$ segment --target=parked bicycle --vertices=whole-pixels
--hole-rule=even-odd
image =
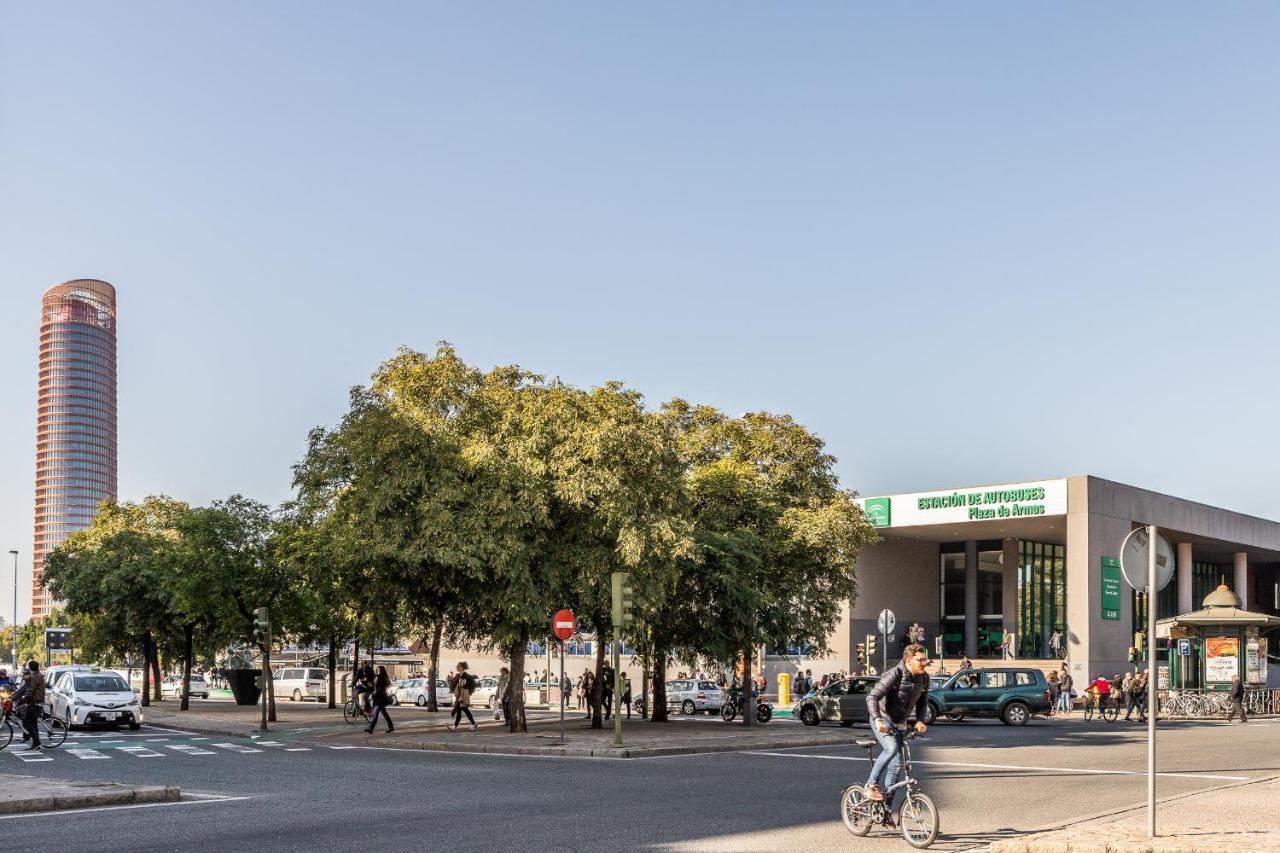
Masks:
[[[730,689],[728,693],[728,697],[721,709],[722,719],[727,722],[732,722],[742,711],[742,694],[740,689]],[[757,698],[755,702],[756,706],[756,718],[759,723],[768,723],[772,716],[772,706],[761,698]]]
[[[896,817],[898,827],[907,843],[916,848],[927,848],[936,840],[939,829],[939,814],[931,798],[921,790],[918,780],[912,775],[909,742],[917,737],[917,733],[900,724],[893,730],[900,743],[901,768],[900,779],[883,791],[883,799],[869,799],[862,784],[849,785],[841,794],[842,817],[847,829],[856,836],[863,837],[876,825],[893,825],[888,821],[892,817],[889,805],[898,789],[906,789]],[[873,759],[877,741],[871,737],[858,737],[854,744],[868,749],[869,759]]]

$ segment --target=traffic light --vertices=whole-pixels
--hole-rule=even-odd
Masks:
[[[866,647],[865,649],[868,660],[873,660],[877,650],[877,635],[873,634],[868,634],[866,637]]]
[[[270,642],[270,633],[269,610],[267,607],[259,607],[254,609],[253,632],[254,642],[261,647],[269,646]]]
[[[612,615],[615,628],[619,628],[630,624],[634,621],[633,608],[634,593],[629,580],[629,573],[623,572],[616,572],[611,574],[612,588]]]
[[[863,643],[856,643],[856,656],[857,660],[860,664],[865,662],[865,648]]]
[[[1133,647],[1129,647],[1128,652],[1128,662],[1133,663],[1137,661],[1137,648]]]

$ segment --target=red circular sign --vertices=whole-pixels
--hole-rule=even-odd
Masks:
[[[576,631],[576,622],[573,614],[570,610],[562,609],[554,614],[551,621],[551,629],[554,636],[562,641],[566,641],[572,638]]]

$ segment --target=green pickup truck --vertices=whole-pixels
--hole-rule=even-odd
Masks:
[[[938,687],[931,687],[928,696],[931,719],[942,717],[956,722],[965,717],[999,717],[1006,725],[1023,726],[1032,716],[1050,712],[1052,704],[1051,694],[1044,674],[1037,669],[1010,667],[1000,668],[961,670]]]

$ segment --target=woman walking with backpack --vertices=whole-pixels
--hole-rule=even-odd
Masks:
[[[475,687],[475,677],[468,672],[468,664],[464,662],[458,662],[454,676],[451,680],[451,687],[455,697],[453,716],[453,723],[447,727],[452,731],[456,731],[460,724],[462,715],[465,714],[469,721],[473,732],[478,727],[469,707],[471,694]]]
[[[391,703],[388,693],[391,683],[384,666],[378,666],[373,685],[372,703],[374,707],[374,712],[366,732],[372,734],[375,730],[379,715],[386,721],[388,734],[394,731],[393,723],[387,712],[387,705]]]

